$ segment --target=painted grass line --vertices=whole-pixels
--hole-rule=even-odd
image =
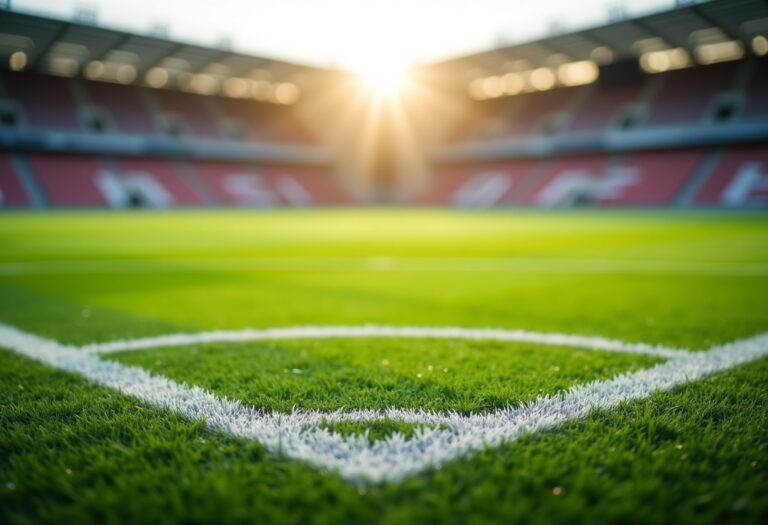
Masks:
[[[368,256],[352,257],[303,257],[230,258],[125,259],[49,260],[0,262],[0,275],[47,275],[105,273],[219,272],[232,271],[304,271],[313,270],[342,271],[405,272],[501,272],[578,274],[703,275],[742,277],[768,276],[768,264],[752,263],[705,262],[626,259],[539,258],[523,257],[393,257],[388,256],[372,257]]]
[[[689,351],[642,343],[633,343],[593,336],[488,328],[429,327],[364,325],[360,326],[304,326],[264,329],[251,329],[174,334],[137,339],[91,344],[80,348],[86,352],[100,354],[165,347],[185,346],[199,344],[296,339],[357,338],[392,338],[409,339],[416,338],[461,340],[490,340],[512,342],[520,342],[624,353],[643,354],[667,359],[684,357]]]
[[[542,396],[528,404],[469,416],[393,408],[379,411],[363,410],[328,412],[297,410],[287,414],[261,410],[215,395],[197,387],[177,383],[165,377],[150,374],[143,369],[101,359],[95,355],[0,324],[0,346],[53,367],[76,373],[97,384],[112,388],[157,407],[177,412],[187,419],[204,421],[208,428],[225,432],[236,437],[256,440],[272,452],[337,472],[343,478],[355,483],[396,481],[478,450],[514,440],[525,434],[554,428],[572,419],[586,417],[593,409],[607,410],[619,404],[645,398],[658,391],[668,390],[768,355],[768,333],[713,348],[705,352],[691,353],[644,370],[618,375],[611,379],[584,384],[552,396]],[[382,420],[386,418],[435,425],[419,429],[410,440],[397,433],[383,440],[370,443],[367,435],[344,436],[319,426],[322,422]]]

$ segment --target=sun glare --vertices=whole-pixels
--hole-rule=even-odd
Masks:
[[[409,66],[405,60],[401,61],[393,58],[383,59],[378,59],[368,57],[356,64],[352,64],[350,68],[357,74],[366,87],[375,93],[381,95],[394,95],[402,91],[407,82],[409,70]]]

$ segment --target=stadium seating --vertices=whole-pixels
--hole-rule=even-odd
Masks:
[[[220,202],[227,205],[265,207],[278,206],[299,206],[341,204],[349,200],[333,184],[322,170],[307,167],[251,166],[227,162],[195,162],[192,166],[194,170],[214,193]]]
[[[601,176],[605,170],[610,157],[602,154],[560,158],[549,162],[521,192],[516,195],[513,202],[528,206],[555,207],[588,204],[593,200],[612,195],[615,184],[604,184],[600,182]]]
[[[543,92],[526,94],[516,97],[512,97],[511,110],[508,114],[506,125],[502,135],[509,137],[518,137],[528,134],[547,131],[547,118],[563,108],[571,98],[576,95],[578,88],[559,89]]]
[[[106,111],[111,123],[117,132],[143,134],[155,134],[159,131],[155,126],[149,109],[141,93],[142,89],[134,86],[125,86],[101,82],[83,82],[89,98],[95,106]]]
[[[764,145],[730,148],[722,154],[709,175],[694,196],[693,203],[699,205],[737,207],[764,207],[768,205],[768,146]]]
[[[608,168],[603,179],[611,182],[611,191],[597,197],[594,202],[603,205],[662,206],[673,204],[675,198],[693,174],[703,155],[703,150],[672,150],[668,151],[654,151],[634,153],[628,155],[619,163]]]
[[[307,132],[288,108],[232,98],[219,98],[215,102],[223,115],[241,124],[244,128],[246,135],[252,139],[279,142],[304,143],[312,142]]]
[[[768,98],[765,93],[768,93],[768,58],[754,60],[752,74],[746,90],[746,102],[742,116],[742,118],[752,119],[761,117],[764,118],[768,116]]]
[[[23,186],[9,155],[4,153],[0,153],[0,208],[26,207],[30,204],[30,200]]]
[[[161,111],[172,114],[176,121],[172,124],[181,124],[173,132],[180,134],[188,134],[202,138],[219,138],[221,134],[208,97],[168,90],[155,90],[151,93],[157,101]]]
[[[433,187],[422,199],[422,204],[431,205],[444,205],[449,204],[464,207],[485,207],[502,205],[508,202],[515,191],[526,181],[538,164],[538,160],[520,160],[505,162],[455,166],[445,168],[441,170]]]
[[[49,205],[59,207],[102,207],[107,205],[108,201],[99,186],[99,181],[105,167],[97,157],[85,155],[68,155],[36,153],[24,155],[34,177],[39,184]]]
[[[13,52],[22,62],[8,61],[0,75],[0,146],[13,155],[0,154],[0,207],[153,207],[239,206],[248,207],[339,205],[355,203],[330,174],[361,169],[354,192],[374,201],[393,202],[397,196],[413,196],[398,203],[467,207],[548,207],[768,207],[768,96],[768,57],[760,56],[759,40],[691,44],[687,53],[655,40],[625,42],[624,52],[592,55],[596,48],[569,55],[538,45],[515,47],[519,53],[487,52],[416,69],[411,82],[420,88],[403,91],[403,122],[414,127],[392,141],[383,118],[370,136],[376,161],[367,162],[354,141],[345,143],[345,133],[314,116],[324,96],[340,87],[343,74],[214,50],[198,65],[178,56],[181,44],[157,47],[159,59],[150,60],[119,48],[81,61],[59,54],[79,48],[65,45],[43,50],[45,57]],[[119,60],[130,60],[129,78],[112,75]],[[425,166],[415,174],[393,173],[401,166]],[[281,85],[300,99],[278,97]],[[444,102],[450,105],[443,116],[437,108]],[[426,129],[442,117],[446,124]],[[333,107],[321,117],[333,119]],[[407,99],[417,93],[426,99]],[[502,74],[514,69],[519,76]],[[430,103],[414,109],[429,97]]]
[[[736,62],[727,62],[708,66],[702,66],[674,71],[661,75],[662,86],[660,91],[653,100],[648,118],[644,125],[654,126],[677,125],[683,123],[692,123],[700,121],[705,117],[706,111],[716,95],[726,91],[733,87],[734,79],[740,63]]]
[[[2,77],[3,86],[8,97],[20,104],[22,112],[22,124],[30,127],[56,130],[73,131],[81,130],[81,125],[78,113],[78,108],[71,90],[68,79],[40,75],[31,73],[5,72]]]
[[[128,204],[145,205],[154,207],[189,206],[195,206],[203,204],[203,200],[193,188],[191,177],[185,175],[174,161],[159,159],[129,158],[120,158],[115,160],[118,180],[123,187],[117,189],[114,204],[118,206],[128,198]]]
[[[617,121],[623,108],[636,101],[646,86],[645,83],[608,87],[598,86],[590,92],[589,96],[578,110],[574,112],[567,130],[573,133],[602,131],[619,124]]]

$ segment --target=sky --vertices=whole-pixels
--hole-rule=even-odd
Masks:
[[[609,7],[622,4],[627,13],[634,16],[671,7],[675,0],[456,0],[58,0],[12,0],[12,8],[70,20],[78,7],[91,7],[97,10],[98,23],[106,27],[145,33],[158,23],[168,28],[170,38],[205,45],[217,45],[226,39],[238,51],[314,65],[359,69],[372,59],[386,65],[418,65],[544,36],[557,27],[563,30],[573,30],[607,22]]]

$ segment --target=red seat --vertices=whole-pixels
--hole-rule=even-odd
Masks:
[[[119,172],[119,176],[125,180],[135,177],[150,177],[150,182],[154,181],[158,184],[157,191],[164,192],[165,201],[163,206],[193,206],[202,204],[202,200],[193,189],[186,178],[172,161],[157,159],[131,158],[126,157],[114,160]]]
[[[710,174],[696,193],[693,199],[693,204],[708,205],[720,205],[733,207],[746,206],[768,207],[768,145],[760,145],[731,148],[722,155]]]
[[[619,165],[608,168],[604,177],[615,180],[613,194],[596,199],[598,203],[604,205],[639,205],[658,206],[671,204],[686,182],[693,174],[703,155],[703,150],[680,150],[678,151],[659,151],[635,153],[628,155]]]
[[[539,162],[535,160],[519,160],[513,161],[448,167],[441,170],[433,188],[422,197],[421,203],[431,205],[438,205],[451,204],[461,206],[469,206],[484,207],[500,205],[509,201],[511,196],[530,174]]]
[[[84,82],[91,102],[109,112],[115,125],[119,131],[127,133],[148,134],[156,133],[150,112],[141,96],[139,90],[144,88],[139,88],[135,86],[125,86],[99,82]]]
[[[569,131],[576,132],[605,130],[614,124],[620,110],[632,102],[636,101],[645,87],[644,82],[625,86],[607,87],[597,87],[590,94],[587,100],[573,115]]]
[[[68,79],[58,77],[46,76],[31,73],[7,72],[3,76],[3,82],[8,96],[21,104],[27,125],[40,128],[68,130],[72,131],[81,129],[78,117],[78,106],[70,90]]]
[[[210,97],[168,90],[159,89],[152,91],[162,110],[175,114],[182,119],[188,130],[193,135],[204,138],[217,138],[221,136],[215,116],[211,109],[212,101]]]
[[[107,206],[107,201],[97,182],[104,168],[100,161],[95,156],[56,154],[28,154],[26,158],[32,172],[38,181],[49,203],[53,206]]]
[[[21,182],[9,155],[4,153],[0,153],[0,208],[5,207],[27,207],[30,203],[30,199]]]
[[[562,109],[566,104],[581,88],[561,88],[548,91],[525,94],[510,97],[510,110],[506,118],[505,136],[520,136],[536,132],[545,122],[547,117]]]
[[[232,205],[269,207],[282,205],[299,206],[318,204],[324,205],[341,204],[349,200],[334,183],[323,169],[317,168],[287,166],[283,167],[271,166],[262,166],[252,167],[241,164],[222,162],[197,162],[193,164],[195,170],[222,202]]]
[[[731,88],[740,62],[726,62],[708,66],[703,66],[669,72],[664,74],[662,88],[651,104],[649,117],[645,124],[651,126],[659,126],[695,122],[699,121],[704,117],[705,111],[715,95]]]
[[[593,196],[593,182],[599,178],[605,168],[609,158],[607,155],[599,154],[563,158],[555,160],[541,172],[536,175],[534,184],[525,190],[522,195],[517,195],[515,200],[521,204],[549,207],[576,204],[585,199],[591,200]]]
[[[216,100],[216,104],[225,116],[238,120],[243,123],[250,137],[259,140],[280,142],[309,143],[313,142],[307,131],[293,112],[293,108],[288,106],[264,103],[248,100],[221,97]]]

